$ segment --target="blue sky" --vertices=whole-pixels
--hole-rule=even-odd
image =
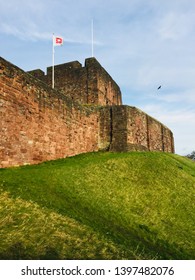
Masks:
[[[30,70],[39,68],[45,71],[47,66],[52,65],[52,33],[63,36],[64,40],[64,45],[55,49],[55,64],[78,60],[83,64],[85,59],[91,56],[91,21],[94,20],[94,55],[97,59],[119,85],[123,95],[123,104],[134,106],[139,108],[168,126],[174,133],[176,153],[185,155],[195,150],[195,0],[115,0],[109,1],[95,0],[0,0],[0,55],[17,66],[25,70]],[[161,89],[157,90],[158,85],[162,85]]]

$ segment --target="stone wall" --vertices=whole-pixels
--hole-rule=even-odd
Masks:
[[[134,107],[122,105],[120,106],[112,106],[104,107],[100,112],[100,119],[101,143],[104,143],[104,147],[111,151],[153,151],[171,152],[174,153],[174,144],[173,135],[171,131],[164,125],[142,111]]]
[[[35,79],[20,69],[14,66],[2,59],[0,59],[0,145],[0,167],[4,167],[27,164],[37,163],[43,161],[70,156],[85,152],[98,151],[98,114],[96,108],[86,108],[74,102],[46,85],[40,81]]]
[[[174,152],[174,145],[172,132],[166,127],[159,122],[138,109],[137,108],[123,105],[103,106],[82,105],[74,100],[69,95],[65,95],[63,91],[53,89],[44,82],[45,76],[43,72],[39,70],[29,74],[8,62],[0,57],[0,168],[13,166],[38,163],[44,161],[72,156],[77,154],[101,150],[120,151],[142,150]],[[114,94],[118,88],[113,89],[115,83],[111,83],[109,89],[110,78],[105,74],[104,69],[95,70],[92,66],[90,82],[87,87],[92,99],[96,96],[104,104],[106,102],[101,92],[107,85],[107,95],[114,99],[111,101],[115,103],[120,102],[113,98],[119,98]],[[75,69],[80,69],[80,73],[85,70],[76,62],[69,65],[70,66],[74,64]],[[94,76],[94,85],[92,82]],[[75,95],[78,91],[75,89]]]

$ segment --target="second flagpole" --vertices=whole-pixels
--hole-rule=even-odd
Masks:
[[[94,26],[93,20],[92,18],[91,25],[91,39],[92,43],[91,41],[92,45],[92,57],[94,57],[94,28],[93,24]]]

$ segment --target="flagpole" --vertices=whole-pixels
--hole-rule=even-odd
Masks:
[[[93,28],[94,30],[93,25],[93,20],[92,18],[91,27],[91,33],[92,47],[92,57],[94,57],[94,32]]]
[[[54,90],[54,51],[55,53],[54,46],[54,34],[53,32],[52,45],[52,87]]]

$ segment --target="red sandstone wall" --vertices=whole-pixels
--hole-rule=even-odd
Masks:
[[[122,99],[121,92],[119,87],[116,83],[106,71],[99,63],[95,58],[87,58],[85,62],[85,67],[87,71],[88,81],[88,95],[90,96],[94,96],[95,100],[94,99],[95,104],[106,106],[104,105],[121,105],[122,103]]]
[[[0,167],[4,167],[27,164],[31,164],[54,159],[75,155],[81,153],[102,150],[120,151],[143,150],[174,152],[174,144],[172,132],[160,123],[135,107],[123,106],[82,106],[60,92],[53,90],[44,83],[4,60],[0,57]],[[93,87],[97,83],[96,76],[97,72],[93,70],[90,75],[94,74],[94,85],[92,83],[89,88],[92,92]],[[37,71],[37,76],[42,76],[43,72]]]
[[[16,67],[1,59],[0,74],[0,98],[1,102],[0,113],[0,167],[4,167],[11,166],[36,163],[47,160],[66,157],[85,152],[98,151],[98,113],[94,110],[87,109],[75,104],[71,103],[69,99],[59,96],[57,92],[52,90],[39,81],[32,79],[32,77]]]
[[[112,128],[111,135],[111,141],[110,150],[113,151],[127,151],[127,119],[126,106],[112,106],[110,111],[111,115],[112,124],[111,127]]]
[[[87,74],[86,69],[77,61],[73,61],[75,62],[66,63],[59,65],[54,66],[55,72],[54,70],[55,78],[55,88],[62,91],[66,97],[67,96],[68,96],[73,100],[82,104],[88,104],[87,78]],[[47,74],[45,78],[45,82],[49,85],[51,86],[52,82],[52,67],[48,67],[47,70]]]
[[[112,141],[112,127],[111,110],[112,110],[110,106],[104,106],[106,107],[101,107],[99,113],[100,111],[99,120],[99,137],[98,141],[99,143],[98,145],[100,150],[110,150],[110,146]]]
[[[112,119],[111,128],[111,142],[110,149],[113,151],[129,151],[136,150],[140,151],[142,150],[157,151],[174,152],[174,142],[172,132],[166,127],[156,120],[146,114],[140,110],[134,107],[126,106],[112,106],[110,110],[111,114],[110,118]]]
[[[128,132],[127,137],[128,149],[131,150],[148,150],[148,135],[147,120],[147,116],[145,113],[138,109],[134,107],[128,107],[127,109],[126,107],[127,113],[127,130]]]
[[[162,128],[163,138],[163,143],[164,151],[167,152],[173,153],[175,152],[174,147],[174,141],[173,134],[167,127],[163,126]]]

